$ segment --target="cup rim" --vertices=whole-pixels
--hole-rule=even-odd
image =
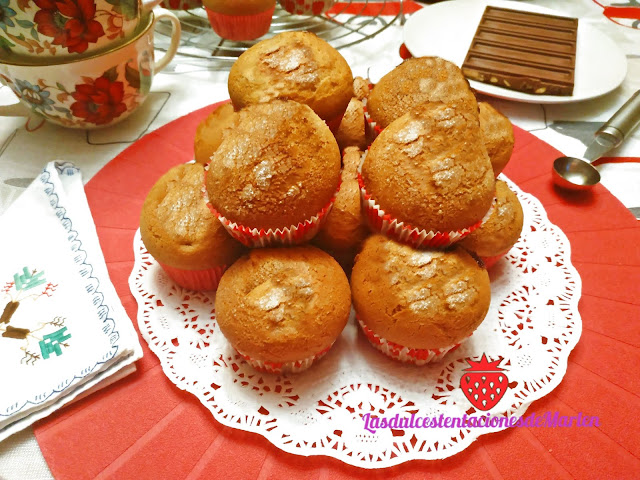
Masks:
[[[117,45],[107,50],[100,50],[85,56],[72,57],[51,62],[49,60],[56,57],[50,57],[47,59],[41,59],[36,63],[25,63],[22,61],[13,61],[0,58],[0,65],[6,65],[24,67],[34,67],[61,66],[81,62],[103,56],[124,48],[136,42],[146,34],[154,24],[154,12],[151,10],[148,15],[141,17],[141,21],[148,17],[148,23],[139,32],[122,44]]]

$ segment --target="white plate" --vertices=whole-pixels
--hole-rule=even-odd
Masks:
[[[404,43],[413,56],[438,56],[453,62],[460,67],[463,63],[485,8],[489,5],[517,10],[566,16],[568,16],[550,9],[512,1],[490,0],[457,0],[440,3],[426,7],[409,17],[404,29]],[[627,70],[627,63],[625,55],[611,39],[589,24],[579,20],[578,32],[574,92],[571,96],[533,95],[471,80],[470,84],[474,90],[491,96],[530,103],[547,104],[570,103],[594,98],[609,92],[619,86],[624,80]]]

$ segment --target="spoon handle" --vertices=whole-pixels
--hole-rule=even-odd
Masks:
[[[631,98],[596,132],[596,136],[603,135],[613,137],[617,143],[613,146],[618,146],[640,123],[640,89],[631,96]]]

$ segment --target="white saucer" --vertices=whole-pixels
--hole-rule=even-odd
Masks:
[[[554,10],[513,1],[493,0],[456,0],[443,2],[426,7],[409,17],[404,28],[404,42],[412,56],[438,56],[453,62],[460,67],[463,63],[486,5],[490,5],[517,10],[567,16]],[[627,61],[625,55],[611,39],[591,25],[580,20],[578,28],[575,80],[573,96],[536,95],[524,93],[470,80],[471,87],[476,91],[495,97],[530,103],[547,104],[559,104],[581,101],[597,97],[612,91],[623,82],[627,71]]]

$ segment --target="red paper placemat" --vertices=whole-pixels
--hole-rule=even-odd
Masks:
[[[640,468],[640,425],[636,418],[640,407],[640,377],[635,370],[640,360],[640,224],[602,185],[589,194],[576,194],[559,191],[551,184],[551,163],[560,153],[524,130],[515,128],[516,148],[505,173],[523,189],[541,199],[551,221],[561,227],[571,242],[572,260],[583,280],[583,295],[579,305],[583,326],[582,340],[571,354],[565,379],[554,392],[532,405],[527,413],[559,412],[563,415],[582,414],[600,417],[600,428],[516,428],[483,436],[462,453],[441,461],[414,461],[382,470],[362,470],[327,457],[301,457],[282,452],[258,435],[220,426],[194,396],[178,389],[166,378],[157,359],[140,339],[146,352],[135,374],[57,413],[36,425],[35,432],[46,461],[57,479],[104,478],[190,478],[258,479],[421,478],[431,474],[443,479],[530,478],[636,478]],[[145,136],[104,167],[85,187],[112,281],[131,319],[136,319],[137,305],[129,290],[128,279],[134,263],[132,243],[144,197],[158,178],[174,165],[191,160],[196,126],[212,109],[212,105],[177,120]]]

